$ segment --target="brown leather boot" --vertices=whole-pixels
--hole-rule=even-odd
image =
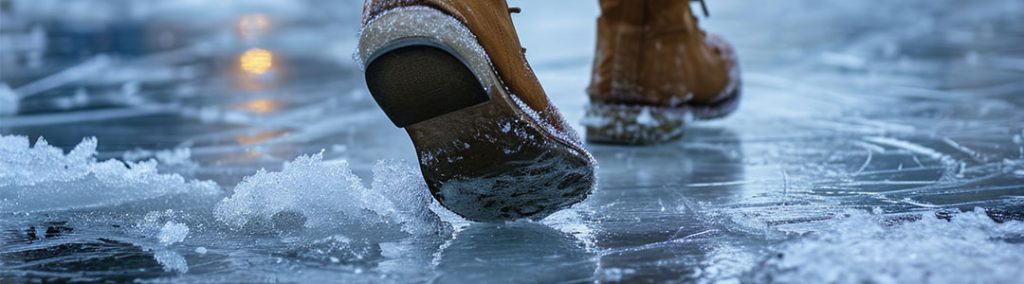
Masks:
[[[591,85],[588,89],[590,101],[584,122],[589,141],[622,144],[648,144],[669,141],[682,137],[684,124],[693,119],[708,119],[722,117],[732,112],[738,105],[740,93],[740,73],[736,55],[732,47],[724,39],[700,30],[688,0],[600,0],[602,13],[598,21],[598,40]]]
[[[424,177],[433,195],[442,205],[467,219],[479,221],[500,221],[524,218],[539,219],[584,200],[595,184],[595,161],[581,145],[580,140],[549,102],[539,82],[526,61],[505,0],[369,0],[365,3],[363,25],[357,56],[364,66],[368,87],[375,99],[396,126],[405,128],[415,145]]]

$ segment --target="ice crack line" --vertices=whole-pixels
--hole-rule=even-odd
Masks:
[[[919,154],[927,156],[937,160],[942,160],[949,157],[946,155],[933,149],[925,147],[921,145],[906,141],[887,137],[865,137],[864,140],[872,143],[899,148]]]

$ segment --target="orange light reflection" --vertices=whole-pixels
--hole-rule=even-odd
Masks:
[[[249,135],[241,135],[236,137],[236,142],[242,145],[251,145],[260,144],[274,138],[280,137],[288,134],[288,131],[284,130],[272,130],[268,131],[264,131]]]
[[[256,37],[265,33],[270,29],[270,20],[265,14],[249,14],[247,15],[243,15],[238,21],[237,29],[243,38],[248,39]]]
[[[246,50],[239,58],[239,68],[244,72],[256,75],[262,75],[273,69],[273,54],[269,51],[257,48]]]
[[[261,114],[265,114],[273,112],[279,109],[283,105],[278,101],[270,99],[257,99],[241,104],[240,108],[253,113]]]

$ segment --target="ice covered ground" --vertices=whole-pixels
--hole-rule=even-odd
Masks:
[[[537,223],[475,224],[463,221],[431,203],[414,165],[411,142],[376,109],[352,60],[360,2],[246,1],[207,6],[200,0],[147,5],[110,1],[70,5],[57,1],[14,1],[0,12],[0,115],[0,140],[0,279],[226,282],[566,282],[614,281],[836,283],[1013,283],[1024,277],[1024,134],[1024,5],[1015,1],[913,1],[889,2],[793,0],[768,3],[736,0],[709,2],[712,16],[700,22],[734,42],[743,65],[745,102],[738,113],[724,120],[693,125],[684,141],[651,148],[587,145],[600,162],[601,186],[587,202]],[[554,102],[572,122],[581,120],[594,40],[595,1],[512,1],[524,11],[514,16],[530,60]]]

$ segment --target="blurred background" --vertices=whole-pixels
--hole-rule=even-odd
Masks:
[[[470,224],[436,207],[432,209],[452,231],[433,235],[382,239],[348,234],[352,227],[303,229],[316,234],[228,229],[213,213],[215,205],[261,169],[279,171],[298,156],[321,153],[326,162],[345,162],[355,176],[370,181],[378,160],[416,160],[411,142],[377,108],[352,57],[360,28],[362,1],[251,1],[0,0],[0,134],[23,136],[68,151],[90,136],[99,140],[91,163],[111,159],[128,162],[153,160],[156,172],[189,181],[212,181],[218,194],[182,198],[161,194],[141,200],[75,202],[111,188],[69,180],[47,181],[46,194],[33,194],[14,177],[40,171],[9,158],[0,163],[0,280],[286,281],[425,282],[588,282],[599,281],[872,283],[877,282],[1015,282],[1024,277],[1018,269],[1024,262],[1024,87],[1024,1],[911,0],[903,1],[708,0],[711,17],[697,16],[704,29],[722,35],[736,46],[743,71],[744,100],[738,113],[723,120],[693,124],[682,142],[645,148],[587,145],[600,162],[601,188],[583,204],[538,223]],[[597,0],[512,0],[524,13],[512,15],[528,58],[555,105],[580,130],[594,48]],[[7,141],[0,148],[7,157],[34,157],[28,146]],[[325,197],[323,206],[354,201]],[[164,231],[170,221],[192,229]],[[45,202],[55,194],[67,203]],[[181,236],[181,240],[165,243],[167,236]]]

